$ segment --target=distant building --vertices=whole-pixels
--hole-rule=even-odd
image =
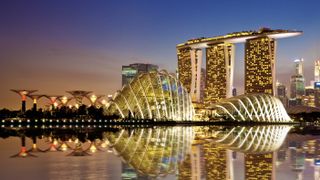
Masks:
[[[298,74],[303,75],[304,74],[303,69],[303,62],[304,62],[303,58],[299,59],[294,60],[295,66],[295,74],[298,75]]]
[[[314,85],[314,101],[315,107],[320,107],[320,82],[315,82]]]
[[[232,96],[237,96],[237,90],[238,89],[234,88],[232,90]]]
[[[289,106],[291,107],[304,104],[303,98],[305,98],[305,85],[305,81],[303,73],[303,59],[301,58],[302,59],[297,59],[294,61],[295,65],[295,74],[291,76],[290,83],[290,97]],[[309,98],[306,98],[307,99],[306,102],[309,102]]]
[[[312,86],[310,87],[311,86],[305,88],[305,94],[306,95],[302,96],[302,102],[304,106],[316,107],[315,106],[315,90]]]
[[[320,60],[318,60],[316,61],[315,62],[314,77],[314,81],[316,82],[320,82]]]
[[[288,100],[286,86],[283,84],[277,82],[277,90],[276,94],[277,96],[285,107],[289,106],[288,105]]]
[[[122,66],[122,86],[123,86],[129,83],[133,80],[135,76],[141,73],[149,72],[151,71],[158,70],[158,66],[157,65],[149,64],[139,63],[135,63],[127,66],[126,65]]]

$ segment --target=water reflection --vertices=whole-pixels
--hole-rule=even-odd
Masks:
[[[4,142],[12,141],[12,137],[19,138],[20,143],[14,146],[19,148],[10,149],[10,154],[5,157],[0,157],[0,160],[18,157],[34,159],[41,159],[43,163],[49,160],[55,162],[55,157],[75,158],[86,157],[86,163],[96,166],[98,161],[103,164],[107,161],[100,157],[109,157],[114,155],[115,159],[107,166],[95,167],[101,171],[105,171],[112,166],[117,166],[117,179],[147,179],[152,178],[177,179],[232,179],[236,180],[249,179],[319,179],[320,165],[320,137],[313,135],[303,135],[307,132],[299,133],[300,129],[287,126],[274,126],[220,127],[216,126],[180,127],[168,127],[136,128],[116,126],[105,129],[76,128],[52,129],[8,128],[0,128],[0,136],[5,140],[0,142],[1,147]],[[46,165],[50,168],[62,169],[67,166],[62,163],[63,158],[53,166],[48,163],[38,164],[32,163],[36,167]],[[62,172],[47,173],[50,178],[62,179],[61,174],[68,174],[62,170]],[[97,179],[95,168],[85,169],[92,179]],[[79,175],[84,175],[84,171],[73,169]],[[75,163],[69,166],[76,168],[80,166]],[[7,165],[1,164],[1,169]]]

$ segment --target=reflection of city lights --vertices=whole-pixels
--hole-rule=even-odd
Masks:
[[[96,146],[93,144],[92,144],[89,150],[90,150],[91,153],[95,153],[97,150]]]
[[[61,148],[62,151],[67,151],[68,150],[68,146],[64,143],[63,143],[60,148]]]
[[[57,139],[56,141],[55,139],[53,142],[53,146],[54,144],[56,146],[58,143]]]

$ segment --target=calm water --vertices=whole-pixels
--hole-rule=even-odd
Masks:
[[[0,151],[0,169],[1,179],[116,179],[232,179],[236,180],[253,179],[273,179],[286,180],[297,179],[312,180],[319,179],[320,169],[320,136],[316,135],[318,130],[314,128],[305,129],[300,127],[282,126],[234,127],[201,126],[191,127],[163,127],[143,128],[123,127],[117,126],[105,128],[58,128],[54,129],[38,128],[0,128]]]

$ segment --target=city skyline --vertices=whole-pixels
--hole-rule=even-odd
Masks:
[[[316,9],[318,2],[306,3],[295,1],[289,3],[272,1],[268,3],[278,3],[274,9],[258,9],[263,3],[253,2],[222,2],[220,6],[231,6],[230,14],[220,19],[215,17],[222,11],[218,9],[214,12],[205,10],[218,5],[207,1],[195,8],[191,2],[184,2],[184,9],[180,7],[181,3],[175,2],[153,3],[145,1],[140,4],[131,2],[127,3],[125,7],[119,2],[106,2],[86,4],[69,1],[63,7],[58,3],[47,3],[34,1],[30,3],[2,2],[0,21],[5,28],[0,29],[0,36],[3,40],[1,44],[0,57],[0,65],[3,69],[1,74],[0,83],[4,86],[0,89],[1,99],[0,108],[19,109],[19,97],[8,90],[13,89],[39,89],[39,93],[59,94],[65,95],[64,90],[79,89],[93,91],[99,94],[114,94],[121,86],[121,68],[122,64],[147,63],[159,65],[161,69],[166,69],[170,72],[174,72],[177,67],[176,45],[189,39],[205,36],[207,37],[220,35],[235,31],[254,30],[263,27],[269,27],[273,29],[294,29],[301,30],[305,33],[299,37],[282,40],[277,49],[277,79],[288,87],[289,82],[294,70],[293,59],[304,58],[306,85],[313,79],[314,62],[320,58],[320,37],[319,33],[320,25],[316,22],[320,14]],[[244,80],[236,77],[243,77],[243,63],[244,59],[243,46],[236,46],[236,66],[240,68],[235,69],[235,86],[240,94],[244,92]],[[175,13],[179,7],[183,9],[179,14]],[[240,15],[233,11],[241,9]],[[195,13],[191,14],[187,11],[194,9]],[[91,9],[96,11],[86,11],[86,8]],[[251,3],[247,7],[245,3]],[[199,21],[189,21],[195,19]]]

